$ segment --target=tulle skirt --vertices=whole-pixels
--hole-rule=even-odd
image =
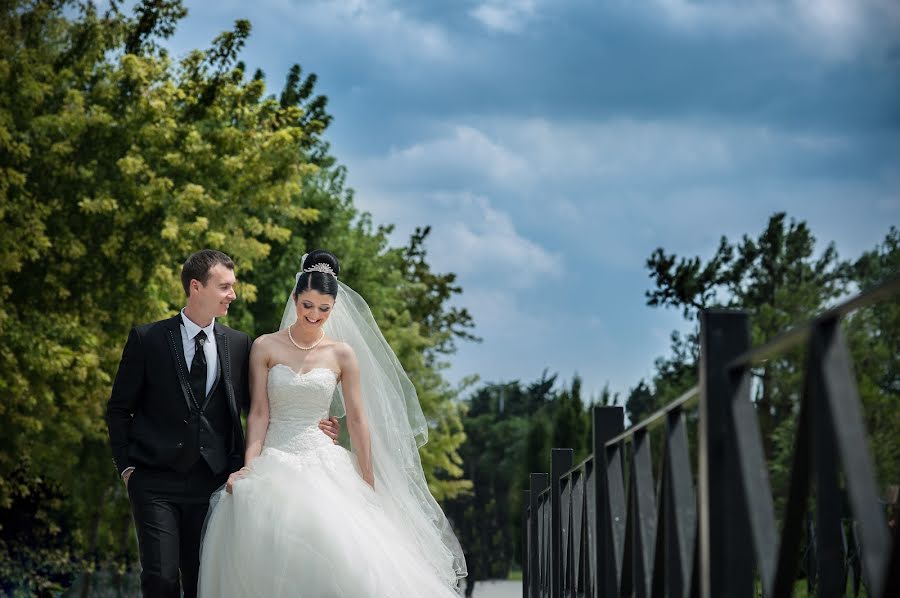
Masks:
[[[267,447],[255,461],[248,476],[236,482],[231,496],[221,489],[213,495],[202,544],[199,592],[200,597],[400,598],[423,597],[457,598],[456,592],[446,586],[420,557],[401,523],[386,516],[377,492],[361,479],[354,456],[342,447],[331,445],[298,456]]]

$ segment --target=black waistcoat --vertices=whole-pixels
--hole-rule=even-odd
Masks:
[[[222,379],[222,368],[220,367],[214,386],[199,409],[192,404],[190,418],[185,422],[188,428],[185,438],[184,451],[174,469],[187,472],[201,457],[206,461],[213,473],[219,474],[225,471],[232,434],[231,417],[228,409],[225,385]]]

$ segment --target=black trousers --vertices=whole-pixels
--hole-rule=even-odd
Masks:
[[[141,576],[142,595],[146,598],[179,598],[183,589],[185,598],[196,598],[199,569],[199,553],[202,530],[208,509],[210,495],[226,482],[229,471],[216,475],[201,458],[188,472],[161,471],[137,467],[129,479],[128,492],[136,527],[142,571]]]

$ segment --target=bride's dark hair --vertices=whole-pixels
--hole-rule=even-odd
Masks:
[[[303,291],[311,289],[336,298],[338,293],[339,286],[336,278],[339,274],[339,262],[335,255],[325,250],[316,250],[309,252],[302,265],[302,270],[307,270],[318,264],[324,264],[331,268],[335,276],[327,273],[318,271],[310,272],[303,271],[299,277],[293,294],[295,301]]]

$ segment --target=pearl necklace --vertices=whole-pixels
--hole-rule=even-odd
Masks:
[[[311,345],[307,347],[302,346],[295,341],[292,336],[291,331],[292,325],[287,328],[289,339],[294,346],[301,350],[308,351],[314,349],[325,337],[324,329],[320,338]]]

